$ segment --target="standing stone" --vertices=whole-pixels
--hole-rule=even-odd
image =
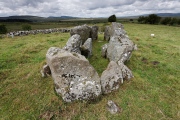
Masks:
[[[122,75],[123,79],[128,80],[134,77],[131,70],[125,65],[124,64],[123,62],[119,61],[118,60],[118,64],[122,72]]]
[[[75,53],[71,53],[62,49],[54,47],[51,47],[48,51],[46,55],[47,64],[48,64],[51,70],[51,73],[54,80],[55,88],[56,92],[61,95],[64,101],[69,102],[76,100],[89,100],[94,99],[100,95],[101,94],[101,90],[100,79],[96,71],[90,64],[88,60],[83,56],[79,54]]]
[[[103,72],[101,76],[101,81],[102,91],[105,95],[106,94],[118,89],[120,85],[121,82],[122,84],[123,80],[122,72],[121,70],[116,62],[112,61],[111,61],[108,66],[106,70],[104,71]]]
[[[98,38],[98,28],[99,30],[98,26],[92,26],[91,29],[92,29],[91,36],[92,40],[97,40]]]
[[[123,56],[123,55],[126,51],[126,46],[123,46],[121,42],[119,42],[119,37],[111,37],[111,38],[108,45],[107,52],[107,58],[111,61],[115,61],[116,62],[120,60]]]
[[[88,57],[92,56],[92,39],[90,38],[88,38],[85,43],[81,46],[81,54],[85,56],[86,58],[90,58]]]
[[[81,25],[83,26],[77,26],[70,30],[70,34],[71,36],[75,34],[79,34],[81,38],[83,45],[85,41],[89,38],[91,38],[91,28],[90,27],[86,25]]]
[[[110,34],[110,36],[125,36],[126,32],[124,29],[123,25],[121,23],[113,22],[112,22]]]
[[[114,61],[116,62],[120,60],[123,62],[124,62],[130,59],[132,51],[134,50],[134,43],[125,36],[112,36],[108,44],[107,53],[107,59],[108,57],[110,61]]]
[[[111,27],[110,26],[106,26],[105,28],[104,35],[104,40],[109,41],[110,39]]]
[[[68,39],[68,40],[65,47],[63,49],[68,51],[71,52],[75,52],[81,54],[80,47],[82,43],[80,35],[76,34],[72,36]]]
[[[101,56],[105,58],[107,57],[106,54],[107,56],[107,52],[108,44],[104,44],[101,48]]]

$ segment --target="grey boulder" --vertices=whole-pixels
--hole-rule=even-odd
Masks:
[[[75,52],[81,54],[80,47],[82,43],[80,35],[76,34],[75,34],[69,38],[64,48],[63,49],[68,51],[71,52]]]
[[[94,99],[100,95],[101,93],[101,88],[100,79],[97,72],[96,71],[90,64],[88,60],[83,56],[77,53],[72,52],[72,53],[59,48],[53,47],[51,47],[48,51],[46,55],[47,64],[48,64],[51,70],[51,73],[54,80],[55,89],[57,93],[58,94],[62,96],[63,100],[67,102],[71,102],[75,100],[89,100]]]
[[[114,114],[122,112],[122,110],[116,103],[111,100],[108,100],[107,106],[107,110],[112,114]]]
[[[91,30],[92,28],[91,35],[92,40],[97,40],[98,38],[98,28],[99,30],[98,26],[93,26],[92,25]]]
[[[103,72],[101,76],[101,82],[102,90],[103,94],[106,94],[118,89],[120,85],[121,82],[122,84],[123,80],[122,72],[121,70],[117,63],[113,61],[111,61],[108,65],[107,69],[104,71]]]
[[[85,41],[89,38],[91,38],[91,28],[90,27],[86,25],[81,25],[83,26],[77,26],[73,28],[70,30],[70,34],[71,36],[75,34],[79,34],[81,38],[83,45]]]
[[[92,56],[92,39],[90,38],[89,37],[81,47],[80,50],[81,48],[81,54],[85,56],[86,58],[90,58],[88,57]]]

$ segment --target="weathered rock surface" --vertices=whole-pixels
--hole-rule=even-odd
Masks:
[[[92,56],[92,39],[90,38],[89,37],[81,47],[81,54],[85,56],[86,58],[90,58],[88,57]]]
[[[62,49],[54,47],[51,47],[48,51],[46,55],[47,64],[48,64],[51,70],[51,73],[54,80],[55,88],[56,92],[61,95],[64,101],[69,102],[76,100],[86,100],[93,99],[97,97],[101,94],[101,90],[100,79],[95,69],[90,65],[88,60],[83,56],[79,54],[75,53],[71,53]]]
[[[109,44],[104,44],[101,48],[101,56],[105,58],[106,58],[107,51],[108,45]]]
[[[126,62],[125,61],[130,59],[132,51],[134,50],[134,43],[130,40],[129,39],[127,35],[126,35],[124,30],[122,29],[123,28],[122,25],[117,23],[117,24],[118,25],[116,26],[115,27],[116,24],[114,23],[113,22],[111,30],[110,35],[112,35],[109,41],[108,47],[107,50],[107,57],[111,62],[112,60],[117,62],[117,61],[121,60],[122,62]],[[118,27],[117,26],[118,26],[122,27],[118,29]],[[113,32],[114,29],[114,34]]]
[[[70,30],[70,34],[71,36],[75,34],[79,34],[81,38],[83,45],[85,41],[89,38],[91,38],[91,33],[92,29],[88,26],[87,25],[83,25],[81,26],[77,26]]]
[[[106,94],[118,89],[120,85],[120,83],[123,83],[123,79],[122,72],[120,68],[116,62],[112,61],[111,61],[108,66],[106,70],[104,71],[103,72],[101,76],[101,83],[102,91],[105,95]]]
[[[68,51],[71,52],[75,52],[81,54],[80,47],[82,43],[80,35],[76,34],[75,34],[69,38],[67,42],[65,47],[63,49]]]
[[[119,61],[118,60],[118,64],[122,72],[122,75],[123,79],[128,80],[134,77],[131,70],[125,65],[124,64],[123,62]]]
[[[110,39],[110,35],[111,27],[110,26],[106,26],[105,28],[104,35],[104,40],[109,41]]]
[[[111,61],[108,66],[106,70],[102,73],[101,80],[102,90],[104,94],[110,93],[110,92],[118,89],[121,82],[122,84],[123,82],[123,80],[130,79],[134,76],[133,75],[130,69],[125,65],[124,66],[124,62],[130,59],[132,52],[135,49],[137,49],[137,45],[136,47],[134,44],[129,38],[126,34],[126,32],[122,24],[113,22],[111,26],[107,26],[105,31],[104,38],[110,41],[102,47],[102,56],[107,58]]]
[[[98,38],[98,28],[99,30],[98,26],[93,26],[92,25],[91,30],[92,28],[91,35],[92,40],[97,40]]]
[[[111,100],[109,100],[107,104],[107,110],[112,114],[114,114],[122,112],[122,110],[116,103]]]

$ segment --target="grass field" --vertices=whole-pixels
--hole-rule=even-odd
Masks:
[[[180,39],[180,28],[167,26],[155,25],[129,24],[124,24],[126,30],[128,35],[138,46],[138,51],[134,51],[130,60],[126,64],[132,71],[135,77],[130,81],[125,81],[123,85],[121,85],[119,90],[110,94],[102,96],[99,100],[92,102],[87,102],[83,101],[70,103],[64,103],[61,98],[56,95],[53,88],[53,81],[51,77],[46,78],[42,78],[40,72],[41,67],[45,64],[45,55],[49,47],[53,46],[60,47],[64,46],[70,36],[68,33],[64,33],[42,34],[25,36],[21,37],[7,38],[0,39],[0,120],[42,119],[49,116],[53,119],[58,119],[87,120],[162,120],[176,120],[180,119]],[[100,47],[107,41],[103,41],[103,36],[101,33],[98,40],[93,43],[93,57],[89,58],[90,63],[94,66],[100,75],[104,69],[106,69],[108,62],[106,59],[101,58],[101,54]],[[106,109],[106,104],[108,100],[112,100],[118,104],[123,110],[120,114],[111,115]],[[156,37],[150,37],[150,33],[154,33]]]

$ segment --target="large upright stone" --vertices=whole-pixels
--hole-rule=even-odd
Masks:
[[[51,47],[48,51],[46,55],[46,58],[48,66],[50,67],[52,76],[54,80],[55,88],[56,92],[61,95],[64,101],[69,102],[76,100],[88,100],[93,99],[97,97],[101,94],[101,90],[100,79],[96,71],[90,64],[88,60],[83,56],[79,54],[75,53],[71,53],[62,49],[54,47]]]
[[[90,27],[86,25],[81,25],[83,26],[77,26],[70,30],[70,34],[71,36],[75,34],[79,34],[81,38],[83,45],[85,41],[89,38],[91,38],[91,28]]]
[[[92,56],[92,39],[90,38],[89,37],[81,47],[81,54],[85,56],[86,58],[90,58],[88,57]]]
[[[107,52],[108,44],[104,44],[101,48],[101,56],[105,58],[107,57],[106,54],[107,56]]]
[[[92,28],[91,35],[92,40],[97,40],[98,38],[98,28],[99,30],[98,26],[93,26],[92,25],[91,30]]]
[[[106,26],[105,28],[104,35],[104,40],[109,41],[110,39],[110,38],[111,34],[110,36],[111,31],[111,27],[110,26]]]
[[[63,49],[68,51],[71,52],[75,52],[81,54],[80,47],[82,43],[80,35],[76,34],[75,34],[69,38],[67,42],[65,47]]]
[[[106,94],[118,89],[120,85],[120,83],[123,83],[123,79],[122,72],[120,68],[116,62],[112,61],[111,61],[108,66],[106,70],[104,71],[103,72],[101,76],[101,81],[102,91],[105,95]]]
[[[112,36],[124,36],[126,34],[126,30],[125,32],[123,25],[121,23],[113,22],[112,22],[110,34]]]
[[[134,77],[131,70],[125,65],[124,64],[123,62],[119,61],[118,62],[119,68],[121,69],[122,73],[123,80],[128,80]]]
[[[119,41],[120,37],[116,36],[115,37],[111,37],[111,38],[108,45],[107,50],[107,58],[111,61],[115,61],[116,62],[120,60],[123,56],[123,55],[126,51],[126,46],[123,46],[121,42]]]

